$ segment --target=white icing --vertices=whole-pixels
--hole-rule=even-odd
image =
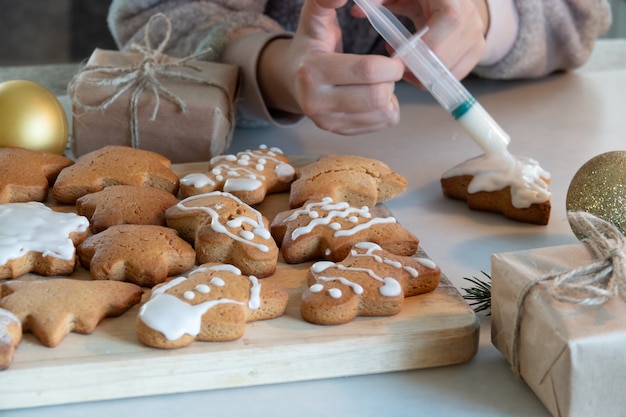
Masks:
[[[10,203],[0,205],[0,266],[11,260],[19,258],[30,252],[37,252],[43,255],[66,260],[74,259],[75,247],[69,235],[74,232],[85,232],[89,226],[88,218],[71,213],[56,212],[39,202],[29,202],[27,203]]]
[[[274,173],[280,182],[289,182],[296,176],[294,167],[276,157],[284,153],[278,148],[272,148],[268,150],[267,146],[261,146],[259,150],[239,152],[235,155],[221,155],[213,157],[210,161],[210,173],[218,183],[224,181],[224,172],[228,176],[222,189],[227,192],[238,192],[253,191],[261,188],[266,177],[263,173],[267,170],[269,163],[273,165]],[[216,185],[207,174],[190,174],[181,180],[182,184],[201,188],[207,185]]]
[[[295,210],[283,221],[284,223],[292,221],[296,219],[300,216],[306,216],[312,220],[308,224],[296,228],[292,231],[291,238],[294,240],[301,236],[309,233],[318,226],[327,226],[335,231],[334,237],[350,236],[358,233],[376,224],[396,223],[395,217],[373,217],[367,206],[359,208],[350,206],[347,202],[334,203],[331,197],[325,197],[319,202],[308,203],[303,208]],[[342,224],[341,219],[348,219],[348,224]]]
[[[511,186],[512,205],[517,208],[527,208],[533,204],[542,203],[550,199],[549,185],[546,180],[550,178],[550,174],[539,166],[538,162],[530,158],[520,157],[514,157],[505,148],[502,152],[490,155],[484,154],[468,160],[445,172],[441,177],[446,178],[464,175],[474,176],[467,189],[470,194],[482,191],[489,192],[495,191]]]
[[[4,345],[8,345],[13,343],[9,333],[8,328],[11,324],[13,326],[16,325],[21,326],[21,323],[18,317],[10,311],[5,309],[0,308],[0,346]]]
[[[176,206],[183,211],[203,211],[211,217],[211,226],[214,231],[219,233],[223,233],[235,240],[252,246],[262,252],[269,252],[269,246],[265,244],[257,243],[246,237],[242,237],[239,233],[235,233],[228,229],[238,229],[245,223],[251,225],[253,228],[252,232],[255,236],[267,241],[271,238],[271,234],[264,224],[262,214],[258,211],[249,206],[233,195],[225,192],[216,191],[211,193],[201,194],[189,197],[179,202]],[[220,195],[232,199],[238,204],[246,208],[257,217],[255,219],[245,216],[238,216],[228,221],[224,224],[220,223],[220,216],[218,212],[221,208],[221,205],[214,205],[213,207],[199,206],[187,206],[186,204],[195,200],[209,196],[215,196]]]
[[[196,293],[207,294],[211,292],[210,285],[223,287],[227,284],[222,277],[212,276],[208,284],[202,283],[196,285],[193,290],[184,291],[182,299],[166,292],[186,281],[187,277],[178,277],[168,282],[154,287],[150,299],[140,308],[139,316],[143,323],[155,330],[160,332],[169,340],[176,340],[186,334],[196,337],[201,330],[202,316],[212,308],[217,305],[229,303],[233,304],[244,305],[241,301],[224,298],[209,300],[193,305],[188,303],[196,298]],[[261,286],[257,278],[249,275],[251,286],[247,306],[251,309],[258,309],[261,305]],[[232,272],[240,276],[240,269],[225,264],[208,267],[199,268],[190,273],[191,276],[200,272],[214,271],[218,272],[223,271]]]

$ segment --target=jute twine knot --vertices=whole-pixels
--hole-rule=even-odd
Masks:
[[[581,240],[595,255],[597,261],[566,272],[550,274],[528,282],[523,288],[517,300],[517,313],[513,336],[511,365],[516,375],[520,377],[520,343],[521,323],[524,312],[525,301],[532,288],[541,283],[551,283],[547,288],[548,292],[558,301],[581,305],[601,305],[605,303],[611,298],[618,295],[626,302],[626,238],[614,225],[587,212],[568,212],[568,219],[574,231],[578,236],[586,236]]]
[[[161,96],[174,103],[184,113],[188,112],[186,103],[163,85],[159,78],[183,81],[205,85],[217,88],[223,92],[229,102],[228,119],[232,128],[234,121],[234,112],[227,87],[219,83],[209,81],[180,70],[189,69],[200,72],[200,68],[188,62],[211,53],[210,49],[175,60],[165,61],[168,57],[163,53],[169,42],[172,30],[171,22],[165,14],[157,13],[150,18],[145,30],[144,39],[144,44],[133,44],[129,47],[129,51],[141,54],[143,58],[138,62],[127,66],[115,67],[96,65],[87,65],[72,79],[68,87],[68,93],[74,105],[86,111],[95,111],[104,110],[129,90],[132,91],[130,99],[130,121],[131,147],[139,148],[138,115],[138,99],[146,88],[156,97],[150,121],[155,121],[160,105]],[[108,87],[112,86],[117,89],[109,96],[96,105],[90,105],[82,102],[76,93],[76,88],[81,82],[94,87]],[[151,46],[150,35],[158,19],[166,23],[166,29],[164,37],[156,49]],[[102,78],[102,73],[109,77]]]

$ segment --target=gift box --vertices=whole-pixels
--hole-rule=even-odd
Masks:
[[[492,290],[491,294],[492,316],[492,342],[511,364],[513,371],[527,383],[553,416],[581,417],[626,415],[624,395],[626,368],[626,303],[623,298],[624,286],[617,280],[625,277],[615,277],[614,268],[624,272],[623,236],[619,239],[607,238],[608,245],[601,250],[583,243],[492,255]]]
[[[175,59],[145,48],[137,52],[124,52],[95,49],[84,69],[76,75],[69,86],[68,93],[72,101],[73,120],[71,149],[76,157],[107,145],[125,145],[153,151],[168,157],[174,163],[205,161],[216,155],[223,153],[231,140],[234,128],[235,107],[239,73],[238,67],[219,63]]]

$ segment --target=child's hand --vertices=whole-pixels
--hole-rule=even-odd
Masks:
[[[269,44],[261,57],[259,72],[259,79],[266,101],[270,107],[280,110],[303,113],[322,129],[345,135],[352,135],[370,132],[394,125],[399,121],[399,105],[394,92],[395,82],[403,79],[404,67],[401,61],[384,56],[343,54],[341,32],[337,22],[335,9],[344,5],[347,0],[307,0],[303,6],[299,26],[293,39],[280,39]]]

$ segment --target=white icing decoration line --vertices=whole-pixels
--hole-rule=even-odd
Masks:
[[[445,172],[441,177],[446,178],[463,175],[469,175],[474,176],[468,187],[468,192],[472,194],[481,191],[490,192],[499,190],[510,186],[511,190],[512,205],[517,208],[526,208],[534,204],[540,204],[550,199],[551,194],[548,188],[549,184],[543,179],[550,179],[550,174],[539,166],[538,162],[530,158],[520,157],[514,157],[505,148],[502,152],[489,155],[484,154],[468,160]]]
[[[358,233],[376,224],[396,223],[395,217],[373,217],[368,207],[356,208],[344,202],[334,203],[330,197],[324,197],[321,202],[308,203],[304,208],[295,210],[282,222],[284,223],[295,220],[300,216],[304,215],[312,219],[307,225],[295,228],[292,232],[291,237],[294,240],[301,236],[309,233],[318,226],[327,226],[335,230],[334,237],[350,236]],[[335,218],[340,219],[347,219],[353,226],[347,225],[348,229],[343,229],[344,226],[338,221],[333,221]],[[371,219],[363,223],[357,223],[362,219]]]
[[[216,191],[211,193],[201,194],[189,197],[179,202],[176,206],[183,211],[201,211],[207,213],[211,218],[211,226],[213,230],[219,233],[223,233],[235,240],[252,246],[262,252],[269,252],[269,246],[253,242],[249,239],[243,238],[239,235],[232,232],[227,228],[240,228],[244,223],[252,225],[254,235],[266,240],[271,239],[271,233],[264,226],[262,214],[258,211],[249,206],[233,195],[225,192]],[[214,208],[202,206],[187,206],[184,204],[195,200],[209,196],[215,196],[218,195],[233,199],[237,203],[251,211],[257,217],[256,221],[246,216],[239,216],[226,222],[226,226],[219,222],[220,218],[219,214],[216,210],[219,206],[214,206]]]
[[[27,203],[9,203],[0,205],[0,266],[11,260],[19,258],[32,251],[40,253],[44,256],[48,256],[65,260],[73,259],[75,252],[75,247],[69,236],[74,232],[85,232],[89,226],[88,218],[71,213],[56,212],[39,202],[29,202]]]
[[[19,319],[15,314],[8,310],[0,308],[0,345],[10,344],[14,343],[8,332],[9,325],[17,325],[21,327],[21,323]]]

